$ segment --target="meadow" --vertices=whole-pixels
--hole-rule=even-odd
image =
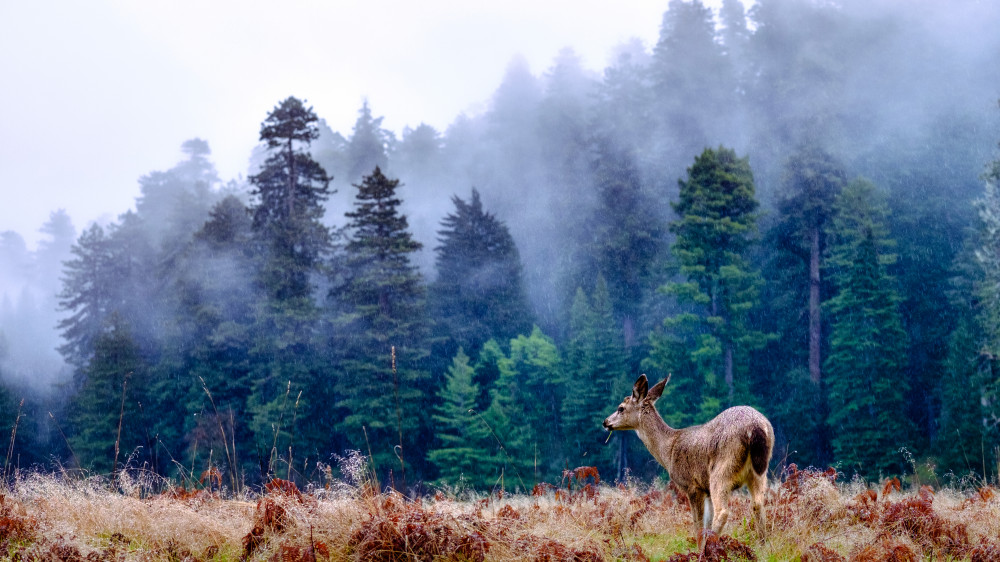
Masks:
[[[5,560],[223,561],[238,560],[319,561],[331,560],[588,561],[802,560],[806,561],[1000,560],[1000,494],[994,486],[935,487],[888,480],[875,487],[857,481],[840,483],[836,471],[799,470],[793,465],[772,480],[766,507],[766,537],[761,538],[748,528],[749,498],[743,493],[733,494],[731,520],[721,536],[707,535],[705,548],[699,553],[691,533],[689,505],[670,486],[630,483],[611,486],[601,482],[596,471],[585,467],[565,473],[562,483],[536,485],[531,494],[507,494],[499,487],[489,494],[443,488],[426,497],[408,498],[394,491],[379,491],[373,479],[363,473],[363,463],[355,459],[353,476],[343,479],[329,478],[303,489],[286,480],[274,479],[259,490],[234,494],[222,487],[219,472],[207,472],[190,487],[174,486],[169,480],[141,471],[121,470],[113,478],[31,472],[12,474],[0,495],[0,557]]]

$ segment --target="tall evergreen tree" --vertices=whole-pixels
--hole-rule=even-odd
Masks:
[[[699,395],[681,397],[690,402],[679,409],[703,421],[722,406],[734,402],[737,391],[737,352],[745,358],[748,351],[759,348],[766,343],[768,336],[750,326],[749,313],[757,302],[760,282],[758,273],[752,270],[746,256],[755,232],[758,203],[755,198],[753,176],[747,158],[738,158],[734,151],[721,147],[717,150],[706,149],[688,170],[688,180],[680,180],[680,199],[673,206],[679,217],[670,227],[677,237],[672,250],[687,281],[668,284],[664,290],[676,296],[679,302],[689,307],[686,312],[668,318],[664,323],[668,333],[653,336],[653,349],[647,365],[658,370],[680,374],[679,379],[695,380]],[[678,344],[693,346],[687,352],[677,349]],[[740,383],[742,395],[748,390],[746,383]],[[673,387],[683,392],[686,383]],[[673,392],[663,396],[669,400]]]
[[[441,134],[430,125],[422,123],[413,129],[408,127],[404,128],[401,140],[396,147],[393,157],[394,168],[399,168],[400,174],[419,182],[424,183],[436,179],[443,171],[442,151],[443,147]],[[375,165],[367,167],[365,171],[372,169]]]
[[[275,444],[297,436],[299,446],[324,447],[323,441],[330,433],[328,418],[318,410],[325,400],[321,393],[330,385],[322,380],[325,370],[316,347],[319,323],[319,309],[315,300],[316,285],[324,269],[324,262],[332,244],[331,233],[321,220],[324,214],[323,203],[329,195],[329,175],[310,157],[309,144],[318,137],[317,116],[298,99],[289,97],[274,108],[261,125],[260,140],[267,145],[268,155],[259,172],[251,177],[253,202],[250,208],[256,253],[260,256],[258,283],[266,296],[256,315],[254,331],[256,335],[253,347],[256,384],[250,399],[260,456],[267,463],[261,468],[265,473],[274,470]],[[286,397],[292,385],[305,396],[301,404],[293,397],[297,415],[293,413]],[[300,419],[300,426],[294,429],[280,422],[286,416]],[[277,427],[289,428],[289,433],[275,437]]]
[[[68,362],[79,369],[84,366],[93,352],[95,340],[99,334],[112,299],[111,292],[114,285],[107,284],[108,254],[106,233],[99,225],[95,224],[83,232],[71,251],[74,257],[65,264],[64,288],[60,295],[62,309],[69,312],[69,316],[62,320],[59,325],[65,342],[59,349]]]
[[[653,288],[652,280],[655,265],[665,250],[666,229],[654,199],[649,194],[641,179],[639,170],[630,155],[606,143],[600,143],[594,168],[599,200],[589,224],[590,239],[581,276],[585,279],[605,278],[617,321],[625,338],[626,346],[631,347],[636,341],[635,335],[642,319],[640,315]]]
[[[819,466],[832,461],[826,422],[828,410],[822,372],[822,360],[828,344],[825,334],[829,326],[822,303],[834,294],[834,285],[828,275],[829,241],[834,212],[834,202],[847,180],[842,167],[831,155],[815,146],[808,145],[793,153],[786,163],[777,213],[765,236],[764,247],[772,249],[763,257],[765,282],[763,296],[762,327],[781,336],[755,356],[755,382],[762,388],[784,387],[790,397],[789,401],[776,403],[771,411],[780,447],[784,446],[797,455],[794,459],[798,464]],[[803,418],[799,404],[817,415]]]
[[[150,449],[148,420],[140,408],[147,391],[146,365],[123,319],[118,314],[112,314],[108,321],[107,329],[97,336],[94,346],[94,355],[84,371],[84,376],[78,378],[79,392],[72,398],[69,409],[73,432],[69,438],[81,467],[103,472],[122,468],[133,453],[142,453],[144,462]]]
[[[401,202],[396,193],[401,182],[386,177],[377,166],[357,187],[355,209],[346,213],[350,233],[343,258],[346,277],[333,295],[343,312],[333,338],[334,351],[341,359],[341,373],[336,384],[337,405],[344,413],[338,427],[351,446],[364,450],[366,431],[378,469],[384,472],[401,466],[393,452],[401,444],[403,463],[422,471],[425,449],[421,444],[428,431],[429,419],[422,414],[425,402],[435,387],[426,368],[428,325],[425,309],[425,288],[410,256],[421,248],[408,231],[407,218],[397,210]],[[396,351],[395,364],[390,356],[393,346]]]
[[[716,39],[713,11],[700,0],[671,0],[668,10],[664,13],[658,41],[653,50],[653,60],[650,68],[653,84],[655,111],[652,118],[657,120],[658,130],[657,141],[659,145],[662,164],[668,167],[680,167],[688,156],[722,136],[728,134],[732,123],[727,118],[734,107],[735,90],[726,74],[726,62],[723,49]]]
[[[974,251],[974,258],[978,270],[975,278],[974,295],[978,301],[977,328],[982,335],[980,357],[975,358],[981,369],[979,377],[972,382],[972,398],[978,396],[980,404],[981,430],[994,443],[1000,435],[1000,370],[996,359],[1000,354],[1000,328],[997,323],[1000,318],[1000,164],[998,159],[990,165],[985,176],[986,183],[984,195],[976,203],[979,219],[978,242]],[[1000,453],[995,450],[989,452],[994,463],[1000,459]]]
[[[809,289],[808,314],[809,321],[808,336],[809,348],[808,366],[811,380],[818,385],[822,380],[822,309],[823,289],[821,261],[826,248],[827,235],[826,228],[833,214],[833,203],[845,183],[845,175],[840,165],[827,153],[814,147],[806,147],[793,155],[787,163],[784,181],[786,197],[778,208],[785,222],[782,226],[783,237],[780,241],[784,250],[808,258],[808,285]]]
[[[465,201],[455,195],[452,199],[456,209],[442,220],[436,260],[438,275],[430,290],[439,337],[450,340],[444,349],[450,354],[452,349],[462,347],[475,356],[484,342],[493,338],[506,342],[518,334],[527,333],[531,326],[532,317],[524,290],[519,253],[505,224],[483,208],[478,191],[473,189],[470,201]]]
[[[161,324],[167,311],[161,306],[162,290],[159,281],[150,281],[149,274],[155,267],[155,255],[147,237],[143,221],[132,211],[122,214],[118,223],[112,224],[107,233],[97,224],[83,232],[71,251],[74,257],[66,262],[63,291],[59,294],[61,309],[68,314],[58,323],[66,342],[59,349],[67,361],[79,371],[85,366],[92,356],[96,339],[104,330],[111,315],[116,313],[128,326],[132,339],[148,359],[158,348],[157,329]]]
[[[987,462],[993,465],[995,453],[985,451],[984,443],[992,442],[997,432],[997,425],[990,423],[989,410],[995,394],[995,363],[988,354],[983,353],[982,334],[974,319],[968,314],[959,319],[957,327],[949,337],[949,352],[941,374],[940,389],[941,412],[937,419],[938,431],[932,444],[936,454],[937,466],[942,472],[967,473],[982,473]],[[979,475],[986,478],[988,473]]]
[[[140,195],[136,200],[136,211],[143,221],[154,247],[163,251],[163,258],[168,264],[190,239],[191,235],[207,220],[209,210],[215,199],[213,189],[220,183],[214,166],[208,158],[210,151],[207,141],[196,138],[184,142],[180,149],[188,157],[167,171],[154,171],[139,179]]]
[[[311,309],[312,286],[310,277],[319,271],[325,254],[330,249],[331,237],[328,229],[321,221],[324,211],[322,204],[329,195],[330,176],[312,158],[308,150],[309,144],[318,137],[317,116],[298,99],[289,97],[271,111],[261,126],[260,139],[267,145],[269,155],[259,173],[250,177],[254,202],[251,208],[254,229],[267,257],[262,273],[262,281],[272,300],[285,303],[294,303],[303,310]]]
[[[63,263],[72,257],[71,250],[76,238],[76,231],[71,219],[65,209],[60,209],[49,214],[49,218],[39,231],[47,237],[41,240],[35,253],[36,271],[36,279],[42,293],[47,298],[55,299],[60,288],[59,283],[63,268]]]
[[[648,69],[650,56],[646,52],[640,40],[636,39],[621,47],[612,64],[605,69],[602,82],[597,88],[593,103],[595,136],[608,139],[611,143],[634,154],[637,165],[645,166],[656,158],[653,137],[655,123],[650,117],[655,97],[652,88]]]
[[[369,171],[377,167],[386,169],[388,162],[388,150],[393,140],[392,133],[382,128],[383,117],[374,118],[366,99],[358,112],[358,117],[353,128],[352,134],[347,146],[347,157],[349,165],[348,181],[356,181]]]
[[[264,296],[254,278],[260,261],[254,253],[252,222],[246,206],[234,196],[226,196],[211,210],[209,219],[194,236],[194,240],[178,262],[179,333],[184,335],[172,346],[177,356],[168,367],[175,372],[156,376],[155,394],[171,402],[178,398],[158,387],[175,383],[184,397],[186,409],[178,413],[176,408],[166,410],[158,431],[165,443],[168,435],[182,431],[175,449],[187,448],[185,457],[201,466],[202,457],[219,452],[215,462],[226,462],[226,469],[235,469],[256,476],[253,453],[255,444],[246,413],[254,375],[252,356],[257,305]],[[222,452],[231,456],[240,453],[239,458],[224,458]],[[174,418],[178,415],[184,416],[180,424]]]
[[[905,376],[907,336],[897,309],[899,299],[880,261],[874,227],[867,225],[851,245],[853,258],[846,266],[838,283],[839,293],[827,303],[833,317],[830,353],[825,362],[830,413],[828,419],[832,435],[831,442],[836,459],[846,468],[873,479],[885,474],[900,474],[907,468],[900,447],[912,446],[913,425],[905,413],[905,394],[909,384]]]
[[[473,381],[474,370],[469,362],[469,358],[460,347],[445,378],[445,385],[438,393],[439,402],[432,417],[435,423],[435,434],[440,446],[428,451],[428,461],[437,468],[440,482],[455,485],[461,482],[476,489],[485,489],[495,483],[483,468],[492,464],[489,428],[483,423],[476,411],[476,403],[479,396],[479,386]]]
[[[492,339],[484,348],[481,355],[488,355],[495,363],[499,374],[491,393],[492,402],[484,415],[504,448],[495,457],[497,464],[491,474],[498,479],[502,471],[506,475],[508,486],[521,485],[528,488],[539,481],[553,481],[564,467],[560,409],[565,383],[559,352],[553,341],[536,326],[530,335],[522,335],[510,341],[510,355],[504,354]]]
[[[601,422],[625,392],[629,375],[622,333],[614,319],[606,282],[600,276],[591,299],[587,298],[582,289],[578,289],[570,313],[570,330],[564,359],[566,383],[562,405],[563,428],[567,439],[567,455],[571,462],[597,466],[601,474],[622,473],[621,450],[624,444],[617,441],[614,447],[606,447]]]

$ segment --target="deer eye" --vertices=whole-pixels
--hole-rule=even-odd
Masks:
[[[617,413],[622,413],[624,411],[624,407],[623,406],[619,406],[617,411],[619,412]]]

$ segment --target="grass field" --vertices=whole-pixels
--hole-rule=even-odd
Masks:
[[[834,472],[799,471],[793,467],[773,486],[767,502],[766,538],[761,539],[748,530],[749,500],[743,492],[733,495],[731,520],[721,537],[708,536],[704,553],[698,553],[691,536],[689,507],[669,488],[600,485],[588,470],[569,474],[560,486],[538,485],[531,495],[455,493],[438,492],[432,497],[409,499],[393,492],[378,492],[364,479],[350,483],[333,480],[303,492],[288,481],[274,480],[263,491],[234,496],[209,489],[186,490],[154,476],[123,472],[113,479],[72,477],[32,473],[14,475],[0,496],[0,556],[8,560],[277,560],[286,561],[339,560],[675,560],[861,560],[1000,560],[1000,493],[993,487],[958,489],[899,489],[898,481],[889,481],[874,489],[859,483],[838,484]]]

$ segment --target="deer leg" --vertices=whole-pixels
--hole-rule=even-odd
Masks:
[[[694,534],[700,548],[702,541],[702,531],[704,526],[705,504],[705,493],[701,491],[697,491],[688,494],[689,503],[691,508],[694,526]]]
[[[753,474],[750,479],[748,485],[748,489],[750,494],[753,510],[752,527],[763,540],[765,535],[765,516],[763,508],[767,487],[767,478],[766,474],[757,475]]]
[[[712,531],[719,535],[728,519],[729,513],[727,508],[731,489],[726,480],[720,479],[715,479],[710,485],[710,495],[712,503],[713,516],[712,521]]]

